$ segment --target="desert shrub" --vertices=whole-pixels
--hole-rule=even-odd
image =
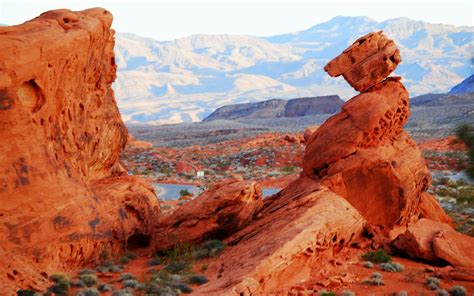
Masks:
[[[457,285],[458,286],[455,286],[451,287],[450,291],[450,295],[453,296],[465,296],[467,295],[467,291],[466,291],[465,287]]]
[[[383,249],[380,249],[376,251],[369,251],[362,255],[362,259],[366,260],[364,261],[369,261],[375,263],[386,263],[391,261],[391,256],[386,253]]]
[[[351,291],[347,290],[343,290],[345,291],[342,291],[341,295],[344,296],[355,296],[355,293]]]
[[[36,292],[32,290],[22,289],[23,290],[18,290],[17,292],[17,296],[33,296],[37,293]]]
[[[469,160],[465,169],[466,173],[470,178],[474,179],[474,127],[465,124],[459,126],[456,130],[456,134],[458,139],[460,140],[467,146],[468,150],[468,154]]]
[[[163,260],[162,259],[158,257],[155,257],[153,258],[147,262],[147,266],[155,266],[159,265],[163,263]]]
[[[190,284],[194,284],[201,285],[207,283],[208,281],[207,277],[203,275],[191,275],[187,280],[188,283]]]
[[[383,277],[380,273],[376,272],[375,272],[369,277],[371,278],[365,279],[361,282],[366,285],[379,286],[384,285]]]
[[[436,296],[449,296],[449,294],[446,290],[442,289],[438,289],[436,292]]]
[[[123,270],[123,268],[119,266],[115,265],[111,263],[107,263],[107,264],[96,267],[96,270],[102,273],[105,273],[110,272],[115,273],[122,272]]]
[[[209,265],[205,264],[201,266],[200,270],[201,272],[205,272],[208,268],[208,266]]]
[[[133,296],[133,291],[127,288],[128,289],[123,289],[115,291],[112,294],[112,296]]]
[[[137,258],[137,256],[134,252],[128,251],[120,257],[119,262],[122,264],[126,264],[133,260]]]
[[[433,290],[437,290],[439,288],[440,280],[439,278],[433,277],[428,277],[426,280],[426,285],[427,285],[429,289]]]
[[[188,196],[192,194],[186,189],[183,189],[179,191],[180,197]]]
[[[190,293],[193,291],[187,284],[183,283],[179,283],[176,287],[178,289],[183,293],[189,294]]]
[[[365,261],[361,264],[365,267],[371,269],[375,266],[374,265],[372,262],[368,261]]]
[[[70,287],[70,281],[68,276],[64,274],[54,274],[49,277],[49,279],[56,283],[54,284],[48,288],[48,292],[57,294],[58,295],[67,295],[67,293]]]
[[[329,291],[324,290],[318,293],[320,294],[318,295],[323,296],[336,296],[336,293]]]
[[[171,273],[181,273],[190,269],[190,263],[186,261],[174,261],[172,262],[171,262],[164,267],[165,270]]]
[[[408,292],[406,291],[400,291],[399,293],[398,291],[398,296],[408,296]]]
[[[99,285],[98,286],[98,290],[102,292],[111,291],[113,290],[113,287],[111,285],[105,284],[101,284]]]
[[[87,286],[92,286],[96,284],[97,284],[97,276],[94,274],[83,274],[78,278]]]
[[[201,259],[215,256],[219,254],[224,250],[226,246],[225,243],[219,240],[210,240],[201,244],[198,248],[198,249],[193,252],[193,258],[197,259]]]
[[[135,279],[135,276],[133,274],[126,272],[128,273],[123,273],[120,275],[120,279],[121,281]]]
[[[76,292],[76,296],[100,296],[100,292],[95,288],[87,288],[83,290],[82,290],[77,293]]]
[[[88,274],[96,274],[96,271],[92,269],[86,268],[82,269],[78,272],[79,275]]]
[[[72,280],[70,284],[72,285],[70,286],[77,287],[84,287],[86,286],[84,282],[82,280],[78,279],[74,280]]]
[[[380,267],[383,271],[392,272],[402,272],[404,268],[402,264],[395,262],[389,262],[385,263],[382,263],[381,262]]]
[[[133,279],[127,279],[122,281],[122,286],[125,288],[129,287],[132,288],[137,288],[139,286],[139,282],[137,280]]]

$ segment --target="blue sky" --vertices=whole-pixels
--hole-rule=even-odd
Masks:
[[[47,10],[62,8],[77,10],[99,6],[110,10],[114,15],[114,28],[121,32],[131,32],[136,34],[161,40],[172,39],[198,33],[211,34],[247,34],[261,36],[266,36],[306,29],[318,23],[326,21],[335,16],[367,16],[378,21],[402,16],[434,23],[474,26],[473,15],[473,0],[399,0],[395,1],[383,0],[331,0],[324,1],[308,0],[192,0],[119,1],[105,0],[100,1],[84,0],[61,1],[53,0],[0,0],[0,23],[12,25],[21,23],[34,17]]]

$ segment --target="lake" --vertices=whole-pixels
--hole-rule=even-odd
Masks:
[[[156,183],[152,183],[158,197],[163,200],[175,200],[179,199],[181,190],[187,190],[195,196],[201,194],[203,190],[199,187],[194,185],[174,184]],[[272,195],[280,191],[282,189],[269,187],[262,188],[262,193],[264,198]]]

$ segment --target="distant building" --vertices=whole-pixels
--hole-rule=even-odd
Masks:
[[[205,175],[204,171],[197,171],[197,177],[200,178],[204,178],[204,174]]]

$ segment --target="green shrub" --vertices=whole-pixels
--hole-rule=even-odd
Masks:
[[[133,274],[126,272],[128,273],[123,273],[120,275],[120,279],[121,281],[135,279],[135,276]]]
[[[183,189],[179,191],[180,197],[188,196],[192,194],[186,189]]]
[[[208,281],[207,277],[203,275],[193,275],[189,277],[187,281],[190,284],[194,284],[201,285],[207,283]]]
[[[369,277],[371,278],[365,279],[361,282],[366,285],[379,286],[384,285],[383,277],[380,273],[376,272],[375,272]]]
[[[201,266],[200,270],[201,272],[205,272],[208,268],[208,266],[209,265],[205,264]]]
[[[153,258],[149,261],[147,262],[147,266],[155,266],[159,265],[163,263],[163,260],[162,259],[158,257],[155,257]]]
[[[453,286],[450,290],[450,292],[451,296],[465,296],[467,295],[467,291],[466,291],[465,287],[457,285],[458,286]]]
[[[369,251],[362,255],[362,259],[366,260],[364,261],[369,261],[375,263],[386,263],[391,261],[391,256],[386,253],[383,249],[380,249],[376,251]]]
[[[320,294],[318,295],[323,296],[336,296],[336,293],[324,290],[318,293]]]
[[[186,261],[174,261],[172,262],[171,262],[164,267],[165,270],[171,273],[175,273],[175,274],[184,272],[185,271],[189,270],[190,266],[190,263]]]
[[[17,296],[34,296],[36,292],[32,290],[22,289],[23,290],[18,290],[17,292]]]
[[[129,287],[132,288],[136,288],[138,287],[140,283],[137,280],[133,279],[127,279],[122,281],[122,286],[125,288]]]
[[[72,285],[70,286],[77,287],[84,287],[86,286],[82,280],[76,279],[77,280],[72,280],[70,284]]]
[[[78,278],[87,286],[92,286],[96,284],[97,284],[97,276],[94,274],[83,274]]]
[[[406,291],[400,291],[399,293],[398,291],[398,296],[408,296],[408,292]]]
[[[79,275],[88,274],[96,274],[96,271],[92,269],[86,268],[82,269],[78,272]]]
[[[402,272],[404,268],[402,264],[395,262],[390,262],[386,263],[382,263],[381,262],[380,267],[383,271],[392,272]]]
[[[189,294],[190,293],[193,291],[187,284],[183,283],[179,283],[177,286],[178,289],[183,293]]]
[[[343,296],[355,296],[355,293],[351,291],[347,290],[343,290],[341,294]]]
[[[375,266],[374,265],[372,262],[368,261],[365,261],[361,264],[365,267],[371,269]]]
[[[113,290],[113,286],[106,284],[102,284],[98,285],[98,290],[102,292],[111,291]]]
[[[442,289],[438,289],[436,292],[436,296],[449,296],[449,294],[446,290]]]
[[[219,240],[210,240],[201,244],[196,251],[193,252],[193,258],[197,260],[215,256],[219,254],[224,250],[226,246],[225,243]]]
[[[50,280],[51,280],[56,283],[48,288],[48,292],[57,294],[58,295],[65,295],[69,294],[67,293],[70,287],[70,281],[68,276],[64,274],[54,274],[50,276]]]
[[[440,280],[439,278],[433,277],[428,277],[426,280],[426,285],[427,285],[429,289],[433,290],[437,290],[439,288]]]
[[[133,296],[133,291],[127,288],[128,289],[123,289],[115,291],[112,294],[112,296]]]
[[[89,288],[82,290],[77,293],[76,292],[76,296],[100,296],[100,292],[95,288]]]

